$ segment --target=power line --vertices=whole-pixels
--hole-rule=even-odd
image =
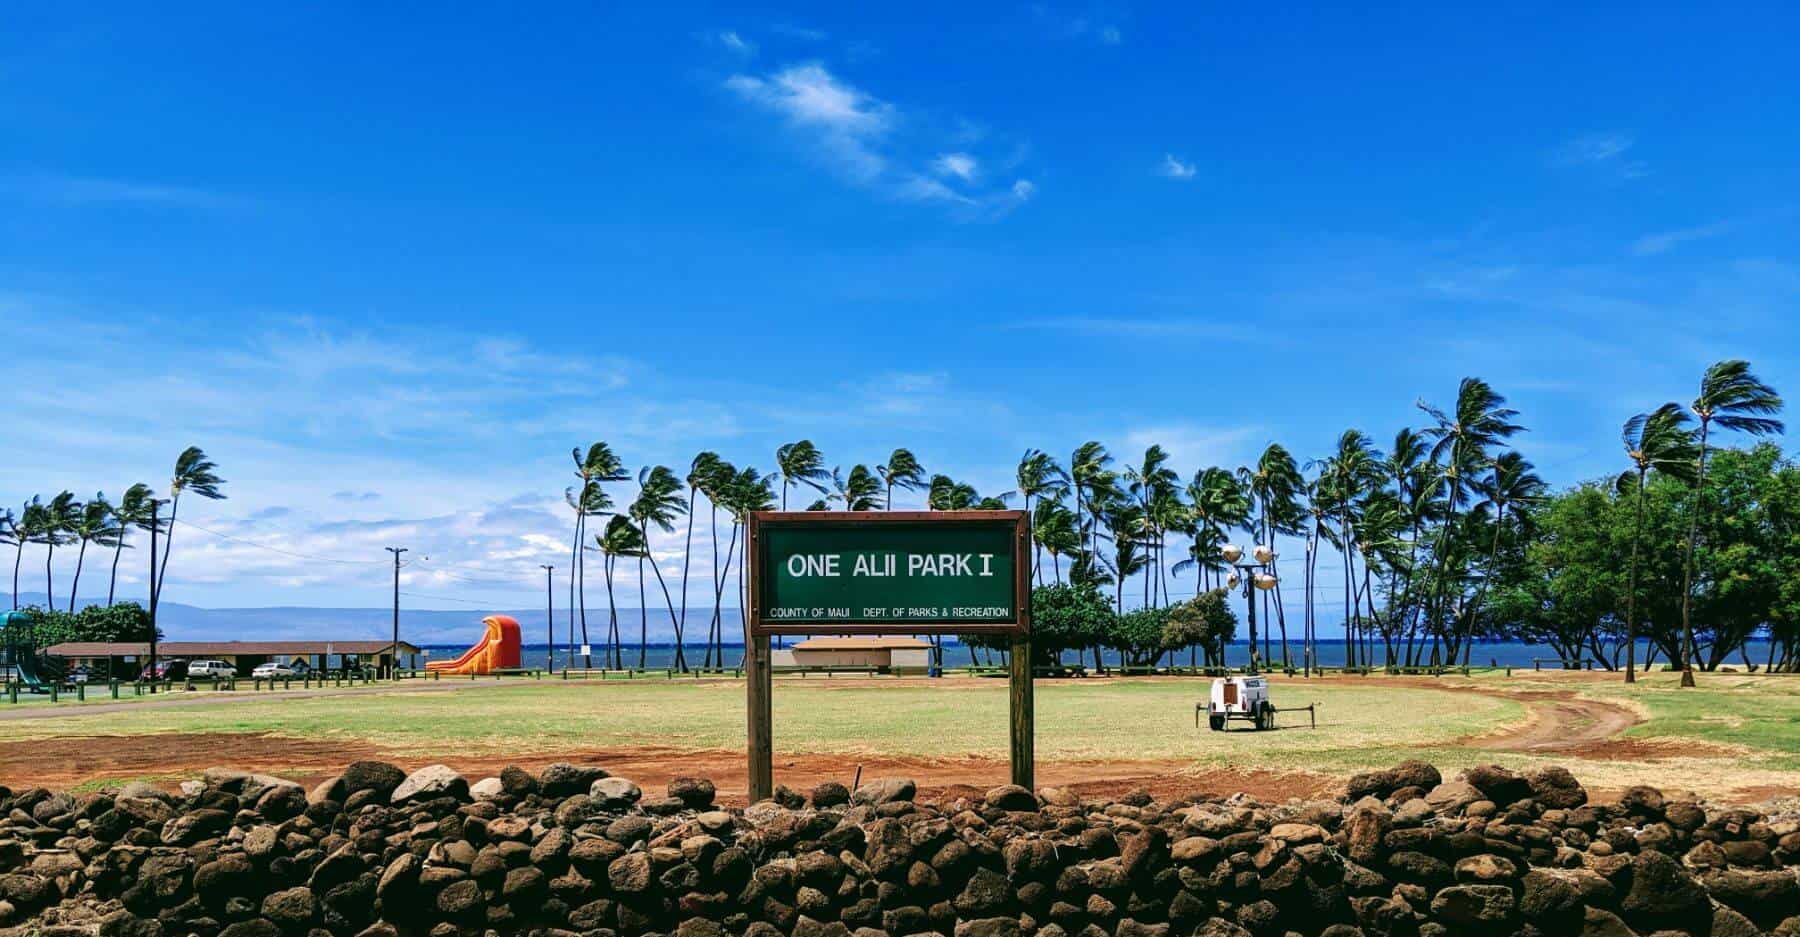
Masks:
[[[216,537],[236,543],[296,558],[347,565],[386,565],[386,561],[374,560],[350,560],[302,553],[248,540],[198,525],[186,520],[176,521],[181,526],[187,526]]]

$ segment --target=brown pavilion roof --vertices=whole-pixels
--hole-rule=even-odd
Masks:
[[[389,652],[395,643],[385,640],[306,640],[302,641],[158,641],[158,657],[197,658],[250,656],[274,657],[329,654],[366,656]],[[125,656],[146,657],[149,653],[149,644],[140,642],[65,642],[48,647],[45,652],[54,656],[78,658],[119,657]],[[398,644],[401,654],[418,654],[420,648],[403,641]]]

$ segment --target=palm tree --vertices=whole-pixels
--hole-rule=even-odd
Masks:
[[[958,483],[945,474],[933,475],[927,489],[927,508],[933,511],[948,511],[972,509],[980,498],[973,486],[966,483]]]
[[[712,480],[725,463],[715,452],[704,451],[693,459],[686,480],[688,491],[687,519],[682,568],[680,621],[684,628],[687,608],[689,569],[691,562],[691,545],[696,497],[710,488]],[[710,632],[703,666],[711,667]]]
[[[1689,483],[1693,481],[1696,472],[1698,452],[1688,414],[1678,403],[1669,402],[1649,413],[1636,415],[1627,420],[1622,431],[1622,442],[1633,467],[1619,477],[1618,491],[1635,491],[1636,501],[1627,597],[1626,634],[1627,661],[1625,683],[1636,682],[1636,605],[1640,550],[1643,528],[1647,478],[1652,471]]]
[[[621,670],[623,666],[613,575],[618,557],[644,557],[648,552],[640,531],[627,516],[613,514],[602,533],[595,538],[596,546],[603,558],[603,575],[607,592],[609,612],[608,651],[609,658],[608,667]]]
[[[574,536],[572,540],[568,606],[571,662],[575,651],[573,637],[578,614],[582,625],[582,644],[588,644],[585,622],[585,553],[582,546],[591,505],[600,504],[593,512],[603,511],[611,507],[610,499],[600,487],[603,483],[625,481],[628,477],[622,462],[606,442],[600,440],[590,445],[584,454],[580,447],[571,448],[571,457],[579,484],[565,491],[565,500],[576,513]],[[584,657],[584,666],[591,667],[591,654]]]
[[[1354,567],[1358,540],[1354,531],[1358,504],[1380,482],[1379,457],[1368,436],[1358,429],[1346,429],[1340,436],[1335,453],[1324,463],[1321,491],[1329,508],[1335,511],[1338,522],[1338,547],[1342,553],[1344,564],[1343,572],[1346,634],[1346,664],[1357,666],[1357,636],[1354,631],[1355,604],[1352,600],[1355,583]]]
[[[575,513],[577,531],[584,531],[587,517],[609,515],[614,503],[596,478],[589,477],[578,486],[565,488],[564,501]],[[585,617],[585,550],[579,550],[571,557],[575,573],[571,577],[570,628],[569,651],[571,662],[575,653],[574,629],[576,618],[580,622],[581,646],[590,646]],[[591,668],[591,653],[584,656],[583,668]]]
[[[880,510],[883,506],[881,481],[867,466],[859,464],[853,467],[847,479],[835,467],[830,474],[832,489],[825,502],[837,501],[845,511],[859,512]]]
[[[782,480],[781,508],[785,511],[787,507],[787,490],[792,485],[803,484],[823,494],[826,490],[823,480],[828,479],[830,474],[825,470],[823,455],[810,440],[802,440],[779,447],[776,453],[777,470]]]
[[[754,512],[770,510],[774,507],[774,497],[771,487],[774,476],[764,476],[752,467],[744,467],[723,485],[721,505],[732,515],[733,525],[724,564],[718,580],[715,601],[715,616],[722,633],[722,594],[731,564],[733,550],[740,541],[739,535]],[[747,620],[744,616],[744,597],[742,568],[739,564],[738,589],[741,625],[747,628]],[[748,644],[747,631],[743,637]]]
[[[79,545],[78,557],[71,585],[70,611],[74,612],[80,577],[88,544],[93,543],[103,548],[116,548],[122,541],[122,528],[118,521],[113,507],[106,499],[103,493],[97,492],[94,498],[84,504],[71,530],[72,537]]]
[[[170,483],[170,511],[160,567],[156,575],[156,587],[152,600],[153,606],[159,602],[166,578],[167,567],[172,550],[172,541],[182,493],[191,492],[209,500],[221,500],[226,497],[220,489],[225,482],[216,475],[216,466],[198,446],[190,446],[178,455]]]
[[[23,504],[21,513],[11,525],[11,531],[16,550],[12,587],[14,610],[19,607],[19,578],[23,551],[26,544],[38,542],[43,528],[47,522],[45,515],[45,508],[39,496],[34,496]]]
[[[1023,499],[1023,508],[1029,516],[1033,509],[1032,505],[1033,499],[1058,499],[1069,490],[1070,484],[1067,474],[1049,454],[1034,448],[1026,450],[1019,461],[1016,471],[1017,492]],[[1042,543],[1037,539],[1034,524],[1033,545],[1030,569],[1035,582],[1037,569],[1037,548]]]
[[[11,509],[0,509],[0,546],[10,545],[21,549],[24,541],[18,525],[17,518]],[[13,608],[17,609],[17,565],[16,563],[13,591]]]
[[[1682,609],[1682,624],[1684,641],[1682,687],[1694,687],[1693,660],[1697,653],[1691,619],[1691,599],[1695,552],[1700,518],[1705,509],[1705,477],[1709,445],[1708,434],[1712,424],[1758,437],[1783,432],[1784,424],[1772,416],[1782,410],[1784,403],[1775,390],[1752,374],[1748,361],[1730,359],[1714,363],[1703,375],[1699,394],[1690,407],[1699,421],[1698,462],[1695,511],[1690,512],[1690,529],[1685,551]]]
[[[75,529],[81,517],[82,506],[70,491],[62,491],[43,507],[40,525],[37,530],[37,542],[45,546],[46,602],[49,610],[55,611],[52,577],[52,560],[55,548],[72,542]]]
[[[630,517],[637,524],[646,544],[645,556],[638,557],[641,629],[639,669],[645,666],[646,649],[643,642],[647,637],[647,610],[644,605],[643,561],[648,558],[649,526],[653,524],[664,533],[673,533],[675,518],[686,510],[681,497],[682,484],[671,470],[663,466],[641,468],[638,479],[639,493],[627,510]],[[684,652],[683,623],[676,617],[673,600],[660,570],[660,563],[650,562],[664,596],[674,631],[676,649],[675,666],[678,671],[686,673],[687,667]]]
[[[1494,460],[1490,477],[1477,485],[1477,491],[1484,496],[1484,504],[1494,511],[1494,530],[1487,571],[1478,587],[1463,641],[1463,666],[1468,666],[1472,646],[1474,618],[1479,614],[1488,588],[1497,571],[1500,540],[1509,508],[1535,503],[1541,500],[1548,485],[1533,471],[1533,465],[1517,451],[1507,451]]]
[[[108,606],[113,605],[115,598],[118,569],[122,551],[126,546],[127,535],[132,528],[144,529],[150,521],[149,500],[153,495],[153,490],[146,484],[139,482],[129,487],[114,510],[119,532],[115,543],[108,590]]]
[[[1487,462],[1489,449],[1524,429],[1512,420],[1518,412],[1505,406],[1506,399],[1480,378],[1466,377],[1460,382],[1454,413],[1447,413],[1421,400],[1416,405],[1435,421],[1424,433],[1432,442],[1430,459],[1444,467],[1438,483],[1444,490],[1442,538],[1435,547],[1439,584],[1436,606],[1441,611],[1444,607],[1448,562],[1452,551],[1449,539],[1456,534],[1458,509],[1470,476]]]
[[[1143,510],[1143,544],[1148,554],[1146,572],[1146,605],[1155,600],[1155,578],[1162,566],[1165,534],[1170,522],[1178,522],[1181,506],[1175,493],[1180,483],[1179,475],[1167,466],[1168,454],[1159,444],[1152,444],[1146,451],[1139,465],[1128,467],[1124,477],[1128,492]]]
[[[1099,513],[1096,506],[1104,503],[1116,485],[1117,474],[1108,468],[1113,458],[1099,441],[1088,441],[1077,447],[1070,459],[1069,475],[1076,497],[1075,510],[1078,522],[1086,526],[1085,540],[1089,550],[1093,550],[1098,527]]]
[[[1080,548],[1080,537],[1076,529],[1074,515],[1060,498],[1042,498],[1033,509],[1032,518],[1033,540],[1052,556],[1055,581],[1062,584],[1061,557],[1075,553]]]
[[[926,484],[926,472],[911,451],[904,448],[895,448],[885,463],[876,467],[876,472],[881,478],[886,488],[885,504],[890,511],[894,508],[893,491],[897,487],[907,490],[922,490]]]
[[[1276,532],[1294,533],[1299,530],[1300,517],[1299,496],[1304,484],[1300,469],[1293,456],[1279,443],[1270,443],[1259,457],[1256,466],[1239,469],[1239,479],[1261,508],[1252,533],[1273,550],[1277,547],[1275,536]],[[1274,617],[1282,634],[1284,667],[1290,665],[1285,628],[1285,617],[1279,588],[1262,592],[1265,617]],[[1271,661],[1269,629],[1265,625],[1263,632],[1263,657]],[[1272,600],[1275,614],[1267,616]]]

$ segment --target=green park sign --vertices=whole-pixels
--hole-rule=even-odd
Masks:
[[[744,661],[748,735],[747,788],[752,803],[773,795],[772,689],[775,666],[770,637],[791,634],[985,634],[1007,636],[1011,775],[1013,783],[1033,787],[1034,731],[1030,628],[1030,547],[1028,517],[1024,511],[926,512],[755,512],[749,517],[747,551],[749,638]]]
[[[751,626],[755,634],[1018,633],[1029,630],[1027,527],[1023,511],[969,511],[963,512],[767,512],[751,518]]]

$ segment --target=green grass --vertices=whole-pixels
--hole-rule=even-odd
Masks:
[[[1274,699],[1280,707],[1320,703],[1318,729],[1307,729],[1304,713],[1283,714],[1281,731],[1215,733],[1194,725],[1194,705],[1209,687],[1202,679],[1100,679],[1039,681],[1037,689],[1037,754],[1044,761],[1157,761],[1206,768],[1297,770],[1336,774],[1418,757],[1450,769],[1494,761],[1521,769],[1549,763],[1567,764],[1590,784],[1670,783],[1719,790],[1800,783],[1800,678],[1703,673],[1698,690],[1678,690],[1675,674],[1651,673],[1629,688],[1612,675],[1515,672],[1514,677],[1443,678],[1444,690],[1421,686],[1422,680],[1274,679]],[[525,681],[401,689],[373,688],[317,697],[241,693],[229,704],[135,705],[104,713],[71,706],[66,716],[0,721],[0,737],[147,736],[163,733],[257,733],[368,745],[416,760],[451,753],[490,757],[619,748],[740,751],[745,744],[744,685],[739,681],[640,680],[599,682]],[[1007,757],[1008,695],[1004,679],[960,677],[939,681],[871,679],[778,679],[775,685],[773,739],[778,753],[866,753],[930,758]],[[1461,746],[1460,740],[1523,722],[1532,703],[1490,695],[1491,691],[1557,691],[1630,706],[1646,718],[1625,737],[1654,745],[1647,755],[1627,762],[1603,753],[1587,759],[1557,752],[1504,752]]]
[[[526,683],[431,692],[369,692],[313,698],[258,697],[227,706],[133,707],[127,711],[15,722],[5,728],[32,737],[246,732],[364,742],[401,753],[426,754],[451,746],[463,752],[652,746],[687,749],[739,749],[745,744],[744,689],[740,682],[638,682]],[[1206,765],[1254,764],[1270,767],[1334,767],[1383,763],[1394,758],[1368,753],[1448,741],[1522,719],[1523,709],[1509,701],[1433,690],[1330,681],[1276,680],[1276,705],[1320,704],[1318,729],[1307,729],[1303,712],[1282,716],[1282,731],[1214,733],[1194,726],[1194,705],[1207,690],[1205,680],[1092,680],[1043,681],[1036,690],[1039,757],[1056,760],[1189,760]],[[873,680],[779,680],[774,693],[774,738],[778,750],[794,752],[878,752],[930,757],[973,756],[1006,757],[1008,696],[1004,679],[955,678],[931,685]]]

